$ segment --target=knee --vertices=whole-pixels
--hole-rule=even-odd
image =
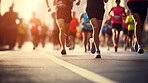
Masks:
[[[99,34],[99,29],[98,28],[94,28],[93,31],[94,34]]]
[[[64,28],[60,28],[59,31],[60,29],[60,33],[64,32]]]

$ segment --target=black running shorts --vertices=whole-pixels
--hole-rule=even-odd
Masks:
[[[122,29],[122,24],[114,23],[112,23],[112,27],[114,30],[114,28],[119,31],[123,30]]]
[[[137,13],[139,14],[141,20],[145,20],[147,15],[148,1],[137,1],[133,2],[135,1],[131,1],[127,3],[128,6],[132,13],[132,14]]]
[[[128,37],[131,38],[132,38],[134,34],[134,30],[130,30],[129,32],[128,30]]]
[[[88,16],[89,19],[96,18],[98,20],[103,20],[105,9],[104,8],[104,4],[103,0],[87,0],[87,5],[86,12]]]

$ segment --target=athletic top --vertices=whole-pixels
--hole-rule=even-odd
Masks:
[[[111,21],[110,20],[106,22],[106,24],[111,26]]]
[[[119,15],[123,13],[120,5],[119,7],[118,7],[114,7],[113,12],[112,21],[110,22],[115,23],[122,24],[122,17]]]
[[[4,26],[8,29],[16,29],[17,28],[16,19],[18,19],[18,13],[14,12],[6,12],[3,17]]]
[[[104,24],[107,24],[102,27],[102,31],[107,31],[105,30],[110,29],[111,24],[111,20],[109,20]]]
[[[104,3],[103,0],[87,0],[87,8],[91,8],[92,9],[100,7],[104,7]],[[99,5],[99,6],[98,7],[98,5]]]
[[[18,26],[18,33],[21,34],[25,34],[26,30],[26,25],[24,23],[20,23]]]
[[[73,18],[70,24],[70,26],[69,31],[72,32],[77,32],[76,28],[77,26],[78,25],[79,25],[78,19],[77,18]]]
[[[128,15],[130,16],[127,16],[126,23],[128,23],[128,32],[130,30],[134,30],[135,26],[134,21],[132,15]]]
[[[148,1],[148,0],[128,0],[128,2],[131,1]]]
[[[127,18],[128,17],[123,17],[123,27],[124,29],[128,29],[128,26],[126,22],[125,22]]]
[[[44,23],[41,27],[41,34],[43,35],[47,35],[48,31],[48,28]]]
[[[70,7],[72,9],[73,4],[74,3],[69,0],[54,0],[53,4],[57,6],[57,8],[69,8]]]
[[[83,28],[89,30],[93,30],[89,20],[86,13],[83,13],[83,21],[84,23]]]
[[[41,24],[40,20],[37,18],[33,18],[30,20],[31,28],[31,32],[39,32],[38,25]]]

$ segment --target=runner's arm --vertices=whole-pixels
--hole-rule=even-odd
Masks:
[[[114,9],[114,7],[112,7],[110,11],[108,13],[109,17],[110,16],[112,15],[110,14]]]
[[[126,14],[125,9],[126,8],[122,7],[122,13],[123,11],[122,17],[126,17]]]
[[[83,13],[82,13],[79,18],[79,24],[80,22],[83,26],[85,24],[81,22],[83,21],[81,21],[83,17]]]
[[[51,10],[51,8],[50,8],[48,0],[46,0],[46,3],[48,10],[49,13]]]
[[[81,0],[80,2],[80,0],[76,0],[76,5],[80,5]]]

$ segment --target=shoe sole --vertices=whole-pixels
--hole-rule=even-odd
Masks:
[[[101,55],[98,55],[94,58],[101,58]]]
[[[143,54],[144,52],[143,48],[142,50],[141,48],[138,52],[139,54]]]
[[[63,55],[66,55],[66,52],[62,52],[64,53],[61,52],[62,56]]]

